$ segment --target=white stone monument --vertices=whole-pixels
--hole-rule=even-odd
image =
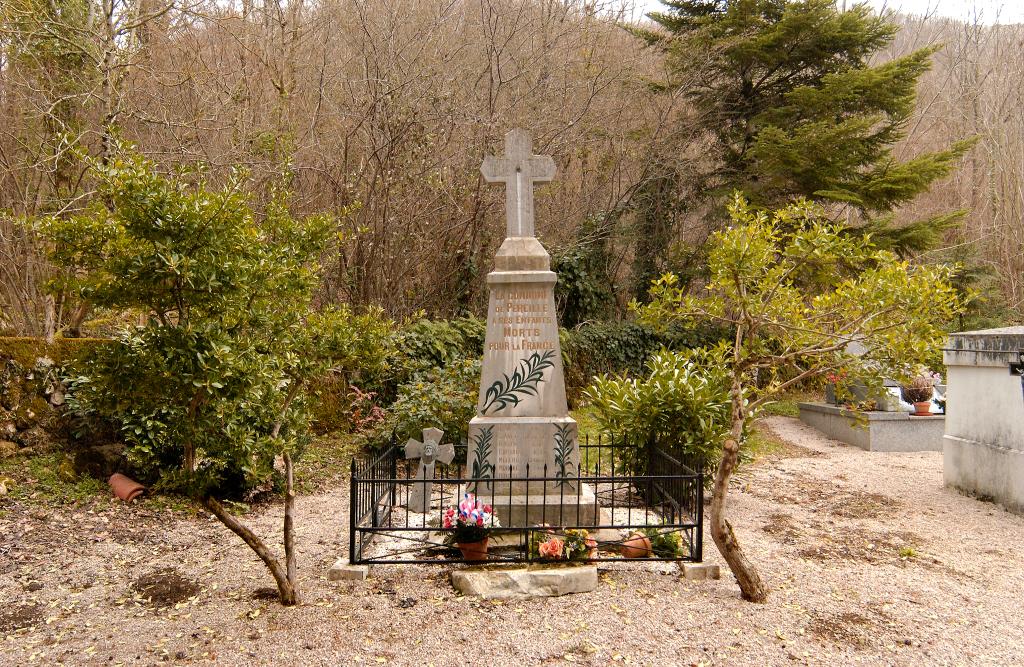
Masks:
[[[575,481],[579,463],[576,422],[568,415],[554,295],[556,274],[550,270],[550,257],[534,235],[533,183],[552,181],[556,171],[552,158],[532,154],[532,141],[524,130],[512,130],[505,136],[505,156],[485,158],[481,170],[486,181],[505,185],[507,234],[495,257],[495,270],[488,274],[489,301],[483,367],[476,416],[470,422],[466,473],[472,478],[490,480],[477,486],[477,496],[493,506],[505,526],[545,523],[554,526],[594,523],[598,507],[592,489]]]
[[[993,500],[1018,513],[1024,513],[1024,326],[953,333],[944,352],[944,362],[947,368],[946,417],[944,443],[944,479],[946,484],[977,496]]]

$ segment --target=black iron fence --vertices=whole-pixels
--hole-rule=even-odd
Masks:
[[[432,468],[405,458],[404,449],[395,442],[363,459],[352,461],[349,536],[350,562],[354,564],[438,564],[465,562],[449,531],[442,528],[445,509],[456,506],[468,491],[493,509],[487,563],[510,563],[542,560],[530,542],[584,529],[597,546],[587,560],[606,561],[628,557],[639,560],[702,561],[703,476],[697,467],[654,441],[638,445],[602,436],[593,441],[585,437],[579,444],[580,462],[573,477],[547,470],[497,470],[487,479],[466,476],[466,446],[457,447],[451,464],[436,463]],[[415,485],[430,500],[424,505],[409,507]]]

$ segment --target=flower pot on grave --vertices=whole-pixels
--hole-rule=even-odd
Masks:
[[[638,533],[634,533],[626,540],[622,544],[620,551],[623,557],[631,559],[647,558],[651,556],[652,552],[652,545],[650,539],[645,535]]]
[[[463,556],[464,560],[468,562],[475,562],[487,560],[488,542],[489,537],[485,537],[484,539],[478,542],[473,542],[465,543],[460,541],[457,545]]]
[[[914,402],[915,412],[912,414],[915,416],[931,416],[931,401],[924,401],[922,402]]]

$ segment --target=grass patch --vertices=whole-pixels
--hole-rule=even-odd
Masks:
[[[70,457],[60,451],[32,455],[19,455],[0,461],[0,503],[19,502],[47,506],[69,505],[109,499],[112,495],[106,482],[75,471]],[[339,482],[347,476],[351,458],[358,450],[360,441],[359,436],[343,433],[331,433],[316,437],[296,463],[297,490],[305,495]],[[173,493],[166,494],[147,489],[146,493],[134,502],[150,511],[168,510],[185,515],[195,512],[201,507],[189,497]],[[239,502],[231,508],[234,513],[245,514],[251,508]],[[0,507],[0,516],[6,512]]]
[[[903,547],[899,549],[898,555],[902,559],[908,560],[914,558],[918,556],[917,551],[912,547]]]
[[[295,464],[296,487],[300,493],[311,493],[337,482],[348,475],[351,458],[360,450],[361,438],[355,434],[332,432],[316,436]]]
[[[779,454],[785,450],[787,443],[769,430],[755,424],[747,438],[745,443],[748,455],[755,461],[765,457]]]
[[[596,416],[596,412],[591,406],[586,406],[570,411],[570,416],[576,420],[578,428],[578,437],[581,442],[585,441],[589,437],[592,442],[596,442],[597,438],[602,433]]]
[[[183,514],[191,514],[199,511],[203,511],[200,504],[185,496],[177,494],[152,493],[148,488],[147,492],[133,502],[140,504],[145,508],[152,511],[164,511],[169,510],[175,513]]]
[[[7,491],[7,497],[14,500],[37,502],[45,504],[69,504],[83,502],[95,499],[108,493],[106,485],[103,481],[84,475],[77,474],[69,457],[59,452],[54,452],[29,456],[17,456],[4,460],[0,465],[0,479]]]
[[[798,404],[802,402],[809,402],[822,400],[818,392],[804,391],[793,391],[785,394],[776,401],[770,403],[765,406],[763,411],[765,415],[776,416],[783,416],[797,418],[799,415],[799,409]]]
[[[797,405],[797,401],[789,399],[784,399],[768,404],[764,409],[764,413],[771,416],[783,416],[795,418],[799,416],[799,409]]]

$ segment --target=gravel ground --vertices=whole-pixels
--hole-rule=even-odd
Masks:
[[[1024,665],[1024,629],[1020,593],[1024,588],[1024,518],[943,488],[939,453],[894,454],[868,453],[836,443],[788,418],[770,418],[766,424],[789,444],[779,453],[745,469],[733,486],[731,518],[740,539],[770,585],[770,601],[760,606],[744,602],[726,571],[720,581],[691,582],[635,564],[602,567],[599,588],[591,594],[496,604],[457,596],[443,567],[379,567],[366,582],[329,583],[324,575],[341,550],[347,495],[343,488],[300,499],[297,520],[303,605],[286,610],[257,590],[273,582],[250,550],[213,520],[110,502],[46,512],[27,506],[8,506],[0,517],[0,664],[143,664],[201,662],[229,665],[392,665],[725,664]],[[279,508],[269,507],[245,519],[267,535],[279,529]],[[711,562],[720,562],[709,539],[705,551]]]

